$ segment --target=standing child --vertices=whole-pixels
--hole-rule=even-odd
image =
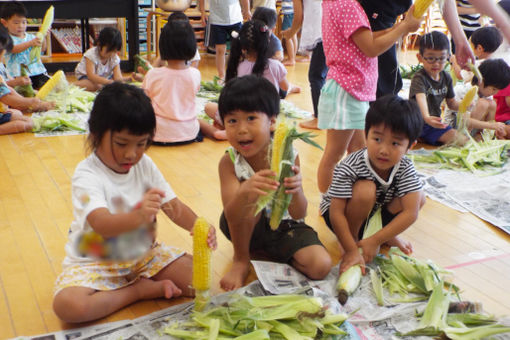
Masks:
[[[112,27],[104,27],[100,32],[95,46],[86,51],[78,65],[76,66],[75,73],[77,80],[76,85],[84,88],[89,91],[95,91],[99,90],[105,85],[113,83],[115,81],[122,81],[129,80],[129,78],[123,78],[120,67],[120,59],[117,53],[122,49],[122,37],[120,31]]]
[[[409,98],[417,102],[423,117],[424,123],[423,130],[419,138],[425,143],[433,145],[447,144],[457,140],[457,131],[446,124],[442,122],[441,115],[442,111],[441,107],[443,100],[446,100],[447,107],[452,110],[457,111],[459,106],[459,101],[456,100],[451,76],[443,70],[449,56],[449,43],[448,38],[444,33],[437,31],[433,31],[422,36],[420,40],[419,52],[417,55],[418,61],[423,64],[423,68],[415,73],[411,81],[409,94]]]
[[[49,79],[46,69],[40,59],[35,61],[30,60],[30,52],[33,47],[42,46],[45,50],[44,42],[33,34],[26,32],[27,24],[27,10],[21,2],[17,1],[8,1],[3,4],[1,12],[1,22],[7,29],[13,40],[14,47],[10,52],[6,54],[6,64],[8,74],[12,77],[20,77],[20,65],[24,64],[28,66],[28,72],[34,89],[40,89]]]
[[[416,220],[420,209],[425,202],[425,195],[421,189],[422,185],[411,160],[405,157],[406,152],[414,145],[423,125],[423,121],[419,109],[415,103],[393,95],[387,95],[376,100],[368,110],[365,121],[365,133],[368,146],[349,155],[335,167],[332,182],[320,205],[320,211],[330,229],[335,233],[345,252],[342,258],[340,269],[341,273],[353,265],[360,264],[364,270],[364,265],[371,262],[382,244],[399,247],[405,254],[412,253],[412,245],[398,236]],[[366,219],[379,208],[381,208],[383,228],[368,238],[362,239]]]
[[[67,322],[78,323],[102,318],[138,300],[194,295],[190,288],[192,275],[192,256],[179,249],[154,242],[156,216],[160,209],[177,225],[191,232],[197,217],[191,209],[179,200],[154,163],[145,153],[151,141],[156,125],[155,115],[149,98],[137,87],[116,82],[104,87],[95,100],[89,120],[89,145],[93,152],[77,166],[72,181],[72,199],[75,218],[71,225],[62,272],[56,282],[53,308],[58,317]],[[123,240],[132,245],[125,250],[141,249],[129,258],[122,252],[99,258],[83,252],[77,245],[81,237],[93,234],[108,241]],[[213,249],[217,246],[214,228],[210,227],[208,246]],[[142,235],[149,240],[148,244],[136,243],[140,240],[129,236]]]
[[[32,121],[30,117],[24,117],[20,111],[27,112],[46,111],[54,107],[54,103],[42,101],[36,97],[26,98],[17,93],[11,86],[12,82],[11,78],[7,73],[4,63],[5,56],[13,47],[12,40],[9,34],[5,28],[0,26],[0,113],[3,113],[0,119],[3,124],[0,130],[0,134],[14,133],[32,130]],[[29,79],[25,84],[30,83]]]
[[[222,200],[224,211],[220,220],[221,231],[233,242],[234,253],[232,269],[220,280],[221,287],[226,290],[232,290],[242,286],[249,271],[251,251],[264,250],[271,259],[279,262],[288,263],[312,279],[322,279],[329,273],[332,260],[314,230],[303,222],[306,215],[307,201],[303,193],[299,156],[296,156],[292,169],[295,175],[284,179],[287,194],[292,194],[292,200],[278,229],[273,231],[269,225],[270,213],[265,209],[255,216],[256,202],[259,196],[266,194],[266,190],[276,190],[280,183],[273,178],[277,175],[270,170],[268,155],[271,143],[271,134],[279,109],[279,96],[273,85],[266,78],[249,75],[229,81],[222,91],[219,100],[219,111],[225,126],[228,140],[231,146],[219,162],[219,171]]]
[[[322,1],[322,34],[324,50],[328,72],[326,84],[322,89],[318,107],[319,113],[318,128],[327,129],[327,137],[326,146],[318,168],[318,186],[321,193],[326,192],[331,181],[334,168],[346,151],[351,152],[359,149],[364,146],[364,139],[363,132],[365,117],[370,101],[375,100],[377,80],[377,56],[392,47],[394,43],[404,35],[419,28],[421,20],[414,18],[413,9],[408,12],[403,21],[386,30],[372,33],[368,19],[359,2],[355,0]]]
[[[227,42],[230,41],[232,32],[238,32],[241,27],[243,19],[250,20],[251,14],[249,7],[249,0],[209,0],[209,14],[208,23],[210,26],[210,43],[215,46],[215,58],[218,75],[220,79],[225,79],[225,58]],[[202,24],[206,26],[206,21],[205,0],[199,0],[199,6],[201,13]]]
[[[142,85],[147,95],[151,98],[156,115],[157,125],[154,139],[155,145],[172,145],[185,144],[203,140],[204,135],[210,138],[215,138],[215,133],[218,129],[203,120],[198,119],[195,107],[195,98],[200,86],[201,75],[199,70],[189,66],[188,61],[196,54],[196,41],[193,29],[188,20],[173,20],[172,16],[180,15],[176,12],[171,15],[170,19],[162,29],[159,42],[161,57],[167,65],[150,70],[146,75]]]
[[[282,23],[281,30],[284,31],[291,28],[293,20],[294,15],[293,0],[282,0],[281,7],[281,12],[283,15],[283,19]],[[285,38],[285,45],[287,53],[287,59],[284,63],[284,65],[289,66],[293,66],[295,63],[295,59],[298,46],[297,43],[297,35],[293,34],[292,36]]]

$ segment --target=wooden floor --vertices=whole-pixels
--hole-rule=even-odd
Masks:
[[[67,233],[72,217],[72,208],[70,198],[70,181],[75,167],[86,155],[83,136],[37,138],[32,134],[26,133],[0,137],[0,339],[23,335],[34,335],[85,325],[69,325],[61,322],[52,311],[52,291],[55,278],[60,273]],[[404,235],[413,242],[415,256],[424,259],[430,258],[441,266],[455,266],[455,281],[463,290],[464,299],[482,302],[486,310],[497,315],[510,315],[510,236],[468,213],[462,214],[429,199],[417,221]],[[178,147],[151,147],[148,152],[180,198],[198,214],[202,215],[217,226],[222,209],[217,169],[218,162],[228,143],[206,140],[202,143]],[[309,202],[307,223],[315,227],[336,264],[340,255],[335,237],[328,229],[318,213],[319,196],[316,184],[316,171],[321,152],[299,141],[296,146],[300,153],[305,192]],[[136,303],[98,322],[102,323],[137,317],[185,300],[179,299],[169,301],[159,300]],[[311,103],[307,77],[308,63],[299,63],[289,69],[289,81],[302,87],[304,93],[288,97],[299,106],[311,112]],[[162,215],[158,220],[160,241],[191,251],[191,238]],[[218,281],[231,265],[232,247],[222,234],[218,233],[219,248],[213,255],[214,281],[214,292],[219,294]],[[208,80],[215,74],[213,57],[204,55],[201,64],[202,78]],[[318,143],[325,145],[325,132],[318,132]],[[248,280],[255,280],[255,274],[251,273]]]

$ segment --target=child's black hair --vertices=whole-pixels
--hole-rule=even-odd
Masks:
[[[4,50],[7,52],[11,52],[11,51],[13,47],[13,42],[11,37],[8,31],[4,26],[0,24],[0,52],[1,54]]]
[[[237,78],[235,78],[227,82],[221,92],[218,103],[218,108],[222,121],[226,115],[233,111],[240,110],[247,112],[262,112],[271,117],[275,117],[278,115],[280,107],[279,108],[280,97],[274,85],[268,80],[262,77],[251,75],[248,75]]]
[[[106,27],[101,30],[97,39],[96,44],[100,49],[106,47],[107,52],[116,51],[120,51],[122,47],[122,37],[121,32],[117,29],[113,27]]]
[[[470,38],[472,43],[475,48],[479,45],[483,48],[486,53],[492,53],[497,50],[503,41],[503,37],[499,29],[493,26],[489,26],[487,27],[482,27],[474,31]]]
[[[16,1],[7,1],[3,3],[3,4],[0,11],[0,17],[5,20],[9,20],[12,17],[16,15],[26,18],[28,13],[25,7],[22,2]]]
[[[183,60],[187,61],[192,59],[196,55],[197,46],[195,34],[193,29],[187,18],[182,17],[183,13],[181,12],[176,12],[169,16],[169,19],[161,31],[159,43],[160,52],[162,60]]]
[[[276,25],[277,18],[277,14],[275,10],[270,8],[260,6],[255,9],[255,10],[252,16],[253,21],[254,20],[259,20],[265,23],[268,27],[268,28],[273,29]]]
[[[90,132],[88,139],[89,145],[93,151],[99,146],[103,137],[107,131],[118,132],[127,129],[131,134],[140,135],[149,134],[151,140],[153,138],[156,126],[156,119],[152,104],[150,99],[141,88],[131,85],[119,82],[115,82],[104,87],[96,97],[90,115],[88,122]]]
[[[510,66],[502,59],[487,59],[482,62],[478,67],[482,77],[484,86],[492,86],[499,90],[504,89],[510,84]],[[479,83],[478,79],[475,75],[472,80],[472,85],[476,85]]]
[[[420,37],[419,42],[419,51],[420,55],[424,55],[426,49],[430,49],[438,51],[446,50],[449,55],[450,51],[450,45],[448,37],[444,33],[437,31],[433,31]]]
[[[174,12],[168,17],[167,22],[170,21],[184,21],[189,22],[189,20],[188,16],[181,11],[178,11]]]
[[[394,132],[404,134],[409,140],[409,147],[420,136],[423,126],[423,120],[420,109],[414,100],[407,100],[395,95],[390,94],[379,98],[374,102],[371,105],[367,113],[365,121],[365,133],[367,136],[371,127],[381,124],[383,124]]]
[[[226,81],[237,77],[237,71],[240,61],[244,58],[243,51],[247,53],[257,53],[257,58],[253,67],[252,72],[254,75],[262,76],[268,62],[267,52],[269,44],[269,37],[270,31],[267,25],[263,22],[259,20],[251,20],[244,23],[237,38],[232,39],[230,54],[226,71]]]

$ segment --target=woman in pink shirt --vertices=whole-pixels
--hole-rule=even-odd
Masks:
[[[369,106],[369,102],[375,100],[376,88],[378,75],[377,64],[377,56],[393,46],[400,37],[419,28],[421,20],[412,16],[413,7],[403,21],[386,30],[372,33],[368,19],[361,5],[355,0],[322,0],[322,38],[328,73],[326,83],[322,89],[318,107],[319,114],[318,125],[319,129],[327,129],[327,135],[326,146],[318,168],[318,186],[321,193],[326,192],[330,184],[335,166],[349,147],[349,152],[356,151],[365,145],[363,132],[365,123],[365,116]]]
[[[167,24],[162,28],[159,44],[161,57],[168,65],[150,70],[145,77],[142,86],[147,95],[151,98],[157,121],[156,131],[153,140],[154,145],[174,145],[185,144],[203,140],[203,136],[213,138],[217,129],[205,121],[198,119],[195,108],[195,98],[200,86],[201,76],[199,70],[189,65],[188,61],[192,59],[196,52],[196,41],[193,29],[185,15],[181,12],[175,12],[170,16]]]

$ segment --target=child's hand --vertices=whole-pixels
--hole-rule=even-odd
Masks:
[[[52,109],[55,107],[55,103],[54,102],[40,101],[40,102],[37,107],[37,111],[42,112],[44,112]]]
[[[30,45],[33,47],[40,46],[42,46],[42,40],[37,37],[36,37],[30,41]]]
[[[373,261],[374,257],[378,254],[380,249],[380,245],[376,243],[373,242],[373,238],[368,238],[362,240],[358,242],[358,246],[361,250],[361,255],[363,256],[364,262],[365,263],[369,263]]]
[[[421,26],[421,24],[423,17],[419,18],[415,18],[414,15],[415,6],[413,4],[410,9],[407,12],[403,21],[403,24],[406,28],[407,32],[414,32],[418,30]]]
[[[284,178],[284,182],[283,184],[286,189],[285,192],[287,194],[295,194],[301,191],[302,189],[302,179],[299,166],[293,166],[292,169],[295,175],[291,177],[288,177]]]
[[[340,265],[340,274],[344,272],[352,266],[357,264],[361,265],[362,273],[365,274],[365,263],[363,257],[358,250],[357,248],[356,250],[348,252],[345,253],[342,257],[342,259]]]
[[[154,222],[156,214],[157,214],[161,206],[161,200],[165,195],[163,191],[155,188],[152,188],[147,191],[139,204],[137,211],[142,217],[142,223],[148,224]]]
[[[441,122],[441,117],[431,116],[429,116],[425,119],[424,119],[427,124],[435,128],[442,129],[446,128],[447,126],[448,125]]]
[[[495,134],[498,139],[503,139],[507,136],[506,127],[505,129],[506,125],[504,123],[500,122],[496,122],[494,123],[493,124],[493,129],[495,130]]]
[[[267,191],[274,190],[278,189],[279,183],[278,181],[274,179],[276,177],[276,173],[268,169],[266,169],[257,172],[247,180],[242,183],[243,189],[247,194],[259,196],[267,194]]]
[[[28,76],[17,76],[19,77],[15,77],[11,85],[14,86],[20,86],[29,85],[32,83],[30,77]]]
[[[215,229],[211,224],[209,227],[207,242],[208,246],[211,250],[215,250],[217,248],[217,244],[216,233]],[[191,228],[190,234],[192,235],[194,234],[194,230],[192,229]]]

